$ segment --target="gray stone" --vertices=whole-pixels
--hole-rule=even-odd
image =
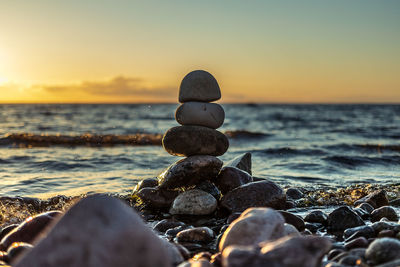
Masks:
[[[187,229],[183,230],[176,235],[177,240],[179,243],[186,242],[196,243],[199,242],[206,243],[211,242],[214,238],[215,234],[214,233],[210,228],[206,227],[194,227],[196,228]]]
[[[373,241],[368,247],[365,254],[366,259],[374,265],[384,263],[395,260],[400,259],[400,241],[396,239],[392,238],[380,238]]]
[[[177,126],[168,130],[164,135],[162,141],[163,147],[169,154],[177,156],[207,155],[216,156],[221,156],[226,152],[229,146],[228,138],[222,133],[216,130],[207,127],[199,126]]]
[[[230,224],[226,231],[224,232],[219,244],[220,251],[231,245],[248,246],[254,246],[261,242],[276,239],[282,237],[284,234],[284,219],[279,212],[269,208],[250,208],[243,212],[241,216]]]
[[[301,235],[299,231],[296,228],[296,227],[291,224],[286,223],[284,224],[284,228],[283,235],[286,236],[299,236]]]
[[[14,267],[89,267],[104,267],[112,266],[116,267],[131,266],[171,266],[169,255],[161,241],[143,222],[138,214],[130,207],[121,201],[107,196],[94,195],[84,199],[75,204],[51,229],[47,228],[46,233],[42,235],[43,239],[38,242],[35,247],[17,262]]]
[[[166,240],[162,238],[160,238],[162,244],[167,251],[170,259],[173,266],[175,266],[183,262],[184,260],[184,258],[181,253],[177,246],[173,243],[171,243]]]
[[[197,125],[211,128],[216,129],[220,127],[223,123],[225,118],[225,114],[223,109],[221,105],[215,103],[193,102],[186,102],[178,107],[175,113],[175,117],[177,122],[182,125]]]
[[[209,73],[203,70],[196,70],[187,74],[183,79],[180,85],[179,92],[179,102],[183,103],[191,101],[208,102],[219,100],[221,98],[221,94],[220,89],[218,83],[214,77]]]
[[[393,222],[388,222],[380,221],[372,224],[371,227],[374,229],[375,233],[378,233],[383,230],[392,230],[396,232],[400,232],[400,224]]]
[[[363,236],[367,238],[370,238],[375,236],[375,231],[371,226],[367,225],[361,225],[363,226],[352,227],[354,228],[349,228],[344,231],[343,236],[347,239],[357,233],[358,233],[357,236]]]
[[[270,207],[276,209],[285,209],[286,205],[286,196],[282,188],[278,186],[278,185],[271,181],[266,180],[264,181],[254,182],[246,184],[236,188],[224,195],[220,202],[221,206],[227,209],[231,212],[239,212],[243,211],[248,208],[253,207]]]
[[[235,167],[244,171],[252,175],[252,168],[251,153],[247,152],[247,153],[242,154],[225,163],[225,165],[223,166]]]
[[[284,218],[286,223],[293,225],[298,231],[302,231],[305,230],[305,224],[303,219],[299,216],[289,212],[280,210],[281,211],[279,211]]]
[[[231,167],[227,166],[223,167],[215,180],[215,183],[220,190],[222,194],[225,194],[230,191],[240,186],[254,181],[251,175],[246,172],[235,167]]]
[[[266,266],[271,267],[313,267],[320,266],[322,258],[326,252],[328,252],[331,246],[331,242],[327,238],[310,236],[302,237],[294,236],[296,237],[285,237],[273,242],[264,242],[260,244],[261,250],[259,251],[249,246],[245,247],[241,246],[231,246],[225,249],[222,254],[223,259],[222,260],[223,266],[236,267],[250,266],[253,267],[262,267]]]
[[[288,188],[286,191],[286,196],[291,199],[295,200],[300,199],[304,197],[304,194],[297,188]]]
[[[218,174],[223,164],[223,162],[217,158],[212,156],[203,155],[201,156],[194,156],[188,157],[177,162],[173,164],[164,171],[158,176],[159,184],[160,188],[164,188],[173,189],[195,185],[205,180],[213,180]]]
[[[387,218],[388,220],[397,222],[399,219],[398,215],[397,215],[396,211],[393,207],[389,206],[382,206],[382,207],[375,209],[371,214],[371,221],[374,222],[378,221],[382,218]]]
[[[327,223],[328,215],[323,212],[324,211],[318,210],[314,210],[305,216],[304,221],[314,223],[318,223],[325,224]]]
[[[196,189],[192,189],[182,193],[174,200],[170,209],[170,214],[193,215],[207,215],[213,213],[217,207],[217,202],[215,198],[210,194],[206,192]]]

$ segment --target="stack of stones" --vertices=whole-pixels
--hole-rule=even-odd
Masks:
[[[224,122],[225,114],[223,108],[219,105],[211,102],[221,99],[220,88],[215,78],[208,72],[201,70],[196,70],[186,75],[181,83],[179,91],[179,102],[183,103],[176,109],[175,119],[180,125],[170,129],[164,134],[162,142],[165,150],[172,155],[186,157],[171,165],[156,178],[144,179],[136,188],[136,195],[140,198],[147,208],[154,209],[169,209],[169,213],[176,215],[206,215],[214,213],[218,205],[231,213],[240,212],[251,206],[265,206],[282,209],[285,204],[285,195],[282,189],[274,183],[270,181],[253,182],[251,174],[251,154],[247,153],[234,159],[223,166],[223,162],[217,158],[225,153],[230,145],[226,136],[217,130]]]

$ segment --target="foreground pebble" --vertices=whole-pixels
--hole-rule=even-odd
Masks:
[[[157,236],[146,226],[138,215],[128,206],[119,200],[105,196],[92,196],[80,201],[69,210],[52,229],[48,230],[47,236],[43,239],[18,262],[15,267],[65,267],[78,266],[94,267],[153,266],[171,266],[168,252]]]

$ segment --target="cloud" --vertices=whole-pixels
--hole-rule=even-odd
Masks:
[[[167,97],[173,95],[177,88],[167,87],[149,87],[145,85],[144,79],[121,76],[116,77],[105,81],[83,81],[77,84],[53,85],[37,85],[49,93],[58,94],[58,93],[79,92],[83,92],[91,95],[104,96],[127,97],[136,97],[140,96],[155,97]]]

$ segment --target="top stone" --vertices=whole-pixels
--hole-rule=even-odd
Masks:
[[[221,94],[219,86],[215,78],[209,73],[205,71],[201,70],[195,70],[186,75],[183,79],[180,86],[179,93],[179,102],[183,103],[189,101],[210,102],[215,101],[221,98]]]

